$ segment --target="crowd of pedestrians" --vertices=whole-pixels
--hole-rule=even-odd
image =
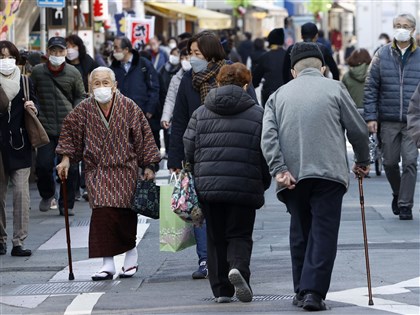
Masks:
[[[349,186],[349,170],[345,141],[349,141],[354,151],[353,172],[358,176],[368,176],[370,168],[369,132],[380,135],[384,170],[392,191],[390,210],[402,220],[412,220],[420,132],[420,74],[416,66],[420,61],[420,52],[413,37],[417,20],[410,14],[399,14],[393,20],[394,33],[391,41],[387,34],[379,34],[380,46],[371,54],[363,46],[353,50],[346,60],[348,71],[341,74],[337,63],[342,43],[341,33],[333,29],[330,42],[316,24],[309,22],[301,26],[301,41],[285,45],[285,29],[274,28],[266,38],[254,38],[248,32],[238,44],[229,32],[216,33],[203,31],[196,34],[184,33],[169,39],[167,45],[161,36],[152,37],[144,49],[136,50],[127,37],[121,36],[104,43],[100,53],[90,57],[81,38],[76,35],[50,37],[45,55],[21,53],[9,40],[0,42],[0,255],[7,254],[6,211],[6,195],[9,186],[13,191],[13,217],[12,256],[30,256],[32,251],[23,247],[28,233],[29,211],[29,180],[34,153],[36,153],[35,172],[40,201],[39,211],[46,212],[58,207],[59,215],[64,215],[63,193],[56,186],[59,179],[66,183],[68,215],[76,215],[79,195],[89,202],[92,211],[89,235],[89,258],[103,258],[103,265],[92,277],[93,281],[111,280],[116,273],[113,256],[125,253],[124,267],[118,273],[120,278],[132,277],[138,269],[136,241],[137,215],[129,209],[137,177],[153,180],[163,157],[170,172],[180,173],[183,161],[192,163],[198,196],[206,219],[202,227],[194,227],[198,266],[191,276],[195,279],[209,278],[211,289],[218,303],[229,303],[234,295],[242,302],[250,302],[253,296],[250,271],[253,227],[257,209],[264,205],[264,193],[274,178],[278,200],[285,204],[290,215],[290,247],[294,296],[293,305],[312,311],[329,309],[325,303],[336,255],[342,200]],[[29,110],[37,115],[51,141],[35,151],[30,145],[23,115]],[[21,73],[29,76],[29,100],[25,100]],[[254,89],[262,84],[260,105]],[[159,139],[163,128],[164,143]]]

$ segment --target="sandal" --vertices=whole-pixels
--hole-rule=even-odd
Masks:
[[[113,273],[106,271],[100,271],[92,275],[91,279],[94,281],[112,280],[114,275]]]
[[[126,270],[123,266],[122,268],[122,272],[119,274],[119,278],[129,278],[133,276],[137,271],[138,269],[138,265],[134,266],[133,266],[127,269]]]

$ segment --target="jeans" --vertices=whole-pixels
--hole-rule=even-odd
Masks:
[[[207,261],[207,244],[206,227],[206,223],[205,223],[200,227],[194,227],[194,233],[196,241],[196,250],[199,260],[199,264],[203,261]]]
[[[44,199],[48,199],[54,197],[55,193],[55,183],[54,172],[56,153],[55,155],[55,150],[58,143],[58,136],[49,136],[50,143],[38,149],[36,160],[36,174],[38,178],[37,185],[40,196]],[[67,192],[67,203],[69,209],[73,209],[75,200],[75,187],[74,183],[76,178],[76,173],[78,170],[78,164],[71,164],[68,174],[68,177],[66,182]],[[60,210],[64,208],[64,206],[61,188],[60,189],[59,206]],[[59,162],[62,159],[58,159]]]

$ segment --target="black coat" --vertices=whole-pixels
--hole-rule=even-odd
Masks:
[[[142,110],[145,113],[150,113],[155,116],[160,110],[159,95],[159,90],[160,88],[158,72],[154,69],[153,65],[148,59],[141,57],[137,51],[132,50],[133,57],[131,66],[128,72],[126,73],[120,61],[114,60],[110,67],[115,73],[118,88],[124,96],[128,97],[134,101]]]
[[[264,192],[269,186],[271,180],[266,163],[261,151],[260,145],[262,128],[263,108],[259,106],[251,96],[240,87],[235,85],[229,85],[210,90],[206,98],[204,105],[198,108],[192,115],[183,139],[184,143],[186,160],[194,165],[194,177],[199,200],[204,203],[225,203],[241,205],[258,209],[264,205]]]
[[[25,109],[24,108],[23,81],[21,77],[20,82],[20,90],[19,92],[12,101],[10,113],[0,114],[0,148],[2,156],[4,170],[8,174],[19,169],[28,168],[32,166],[32,147],[29,141],[25,127],[24,116]],[[38,102],[35,94],[33,85],[31,80],[29,79],[30,93],[30,97],[39,111]]]
[[[88,87],[88,81],[90,73],[96,68],[100,66],[98,64],[90,55],[86,54],[84,57],[79,59],[80,64],[76,65],[73,65],[70,60],[66,59],[67,63],[68,63],[74,66],[78,69],[81,74],[86,92],[89,92]]]
[[[182,78],[178,91],[173,114],[172,124],[168,157],[168,162],[167,164],[168,168],[174,168],[181,169],[184,158],[183,136],[188,124],[189,120],[193,113],[201,104],[200,93],[192,87],[192,70],[185,72]],[[253,86],[250,86],[247,91],[257,103],[257,98]],[[231,63],[230,61],[226,61],[227,65]]]
[[[327,47],[322,44],[318,42],[316,42],[322,53],[324,58],[325,64],[328,68],[331,73],[334,80],[339,80],[339,71],[336,63],[333,57]],[[292,45],[288,47],[284,61],[283,72],[284,70],[283,77],[284,75],[285,84],[291,80],[293,79],[291,72],[291,51],[294,45]]]
[[[278,48],[269,51],[263,55],[258,59],[258,63],[254,70],[252,71],[253,83],[254,86],[258,86],[263,78],[265,79],[261,92],[261,101],[263,106],[264,106],[270,95],[274,92],[281,86],[284,84],[283,72],[283,68],[284,60],[286,55],[286,51],[282,48]]]

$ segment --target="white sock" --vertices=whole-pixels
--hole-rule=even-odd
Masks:
[[[115,274],[116,271],[115,270],[114,257],[103,257],[103,265],[100,271],[105,271],[109,272],[113,274]]]
[[[124,268],[126,270],[134,266],[137,266],[138,256],[137,248],[135,246],[134,248],[130,250],[125,253]]]

